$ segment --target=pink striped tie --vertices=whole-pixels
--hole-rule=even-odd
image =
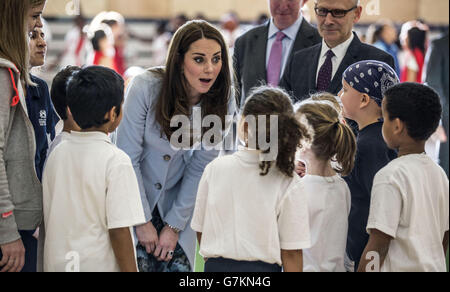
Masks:
[[[267,81],[269,85],[274,87],[278,86],[280,78],[282,58],[282,52],[283,48],[282,41],[286,36],[283,32],[279,31],[276,35],[276,39],[272,46],[271,52],[268,64],[267,71]]]

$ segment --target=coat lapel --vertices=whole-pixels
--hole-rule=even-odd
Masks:
[[[354,34],[354,38],[348,49],[346,54],[339,67],[330,85],[328,92],[335,94],[339,92],[342,87],[342,76],[346,69],[351,65],[358,61],[358,54],[361,43],[359,39],[356,34]]]
[[[257,84],[258,80],[263,80],[267,81],[266,60],[267,43],[268,35],[268,30],[269,26],[267,25],[264,29],[254,36],[254,41],[252,49],[251,60],[249,60],[250,64],[255,67],[255,79],[250,82],[252,84]]]
[[[310,64],[312,64],[311,65],[308,71],[309,80],[308,81],[308,85],[310,89],[315,89],[313,90],[314,92],[317,88],[317,81],[316,79],[320,55],[322,48],[322,43],[316,45],[316,49],[312,50],[310,57],[305,61]]]

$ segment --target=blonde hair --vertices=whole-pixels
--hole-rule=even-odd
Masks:
[[[339,114],[335,107],[330,104],[322,102],[324,99],[318,101],[316,95],[316,101],[309,99],[304,104],[300,104],[299,108],[296,113],[297,120],[301,121],[306,117],[308,123],[312,128],[314,132],[314,137],[311,145],[311,149],[318,159],[326,161],[333,159],[335,157],[339,165],[333,169],[344,176],[349,174],[353,170],[356,151],[356,139],[351,129],[340,121]]]
[[[20,73],[22,79],[29,85],[35,85],[31,80],[29,74],[29,60],[28,29],[28,16],[30,9],[45,4],[46,0],[0,0],[0,57],[8,60],[14,64]]]
[[[27,38],[27,18],[29,10],[32,6],[32,0],[0,0],[0,57],[8,60],[16,66],[22,77],[28,84],[29,80],[28,72],[29,52]]]

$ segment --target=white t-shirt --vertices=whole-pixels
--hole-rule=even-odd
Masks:
[[[119,267],[114,254],[109,235],[109,229],[125,228],[145,223],[145,219],[137,181],[130,159],[124,152],[112,144],[106,134],[98,132],[85,133],[73,132],[54,149],[49,157],[43,174],[44,210],[44,217],[46,236],[44,251],[44,271],[73,271],[92,272],[96,271],[109,272],[119,271]]]
[[[350,191],[345,181],[338,175],[331,177],[326,177],[307,175],[302,179],[305,186],[305,191],[308,199],[309,219],[311,230],[312,247],[303,251],[303,263],[305,272],[345,272],[344,263],[348,229],[348,216],[350,212],[351,204],[351,196]]]
[[[444,171],[425,154],[415,154],[400,157],[392,161],[376,174],[373,185],[370,212],[367,228],[368,232],[372,229],[376,229],[392,237],[387,256],[380,271],[391,272],[447,271],[442,242],[445,232],[449,230],[449,181]]]
[[[47,151],[47,159],[53,151],[65,138],[70,137],[70,135],[68,132],[62,131],[62,132],[58,134],[55,138],[49,145],[49,147]]]
[[[259,155],[257,151],[241,150],[231,155],[218,158],[207,166],[200,182],[191,227],[196,231],[202,233],[200,253],[203,257],[210,258],[222,257],[229,259],[244,261],[261,261],[282,266],[280,250],[299,250],[311,247],[307,204],[303,189],[303,184],[298,176],[290,178],[281,173],[274,165],[266,176],[261,176],[259,166]]]

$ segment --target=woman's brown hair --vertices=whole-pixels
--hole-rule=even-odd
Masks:
[[[351,173],[354,166],[354,162],[356,151],[356,140],[352,130],[346,125],[341,122],[339,114],[335,107],[334,103],[326,97],[321,100],[319,96],[315,96],[314,100],[311,99],[301,104],[296,113],[296,117],[300,121],[302,116],[305,116],[314,133],[311,149],[318,159],[325,161],[331,160],[335,157],[340,166],[335,167],[335,171],[345,176]]]
[[[298,148],[301,147],[300,141],[306,137],[309,137],[305,128],[296,120],[291,99],[286,92],[279,88],[274,88],[266,86],[262,86],[252,90],[252,91],[244,106],[242,115],[246,118],[252,115],[256,121],[256,125],[260,125],[258,119],[262,116],[266,117],[265,138],[265,142],[270,140],[270,131],[271,127],[270,122],[270,116],[278,116],[278,121],[278,151],[276,161],[277,168],[286,176],[293,177],[295,166],[295,154]],[[272,165],[273,161],[263,161],[260,163],[261,175],[267,175]],[[252,135],[259,138],[261,128],[255,127],[257,132]],[[256,141],[256,149],[260,149],[259,141]],[[270,148],[261,152],[264,153],[270,153]]]
[[[173,117],[177,115],[190,116],[192,112],[192,107],[189,102],[189,85],[182,71],[185,55],[189,51],[191,44],[201,39],[207,39],[214,40],[221,46],[222,62],[222,67],[217,79],[209,91],[201,96],[201,101],[202,117],[210,115],[216,115],[220,117],[222,121],[223,129],[225,129],[225,117],[227,114],[229,102],[232,97],[232,71],[229,58],[228,47],[219,31],[207,22],[200,20],[194,20],[187,23],[178,29],[172,39],[167,58],[166,65],[164,70],[154,70],[155,73],[159,73],[163,80],[161,92],[158,100],[155,106],[155,119],[161,126],[162,133],[165,133],[169,139],[176,129],[170,126],[170,122]]]
[[[29,10],[32,6],[32,0],[0,0],[0,57],[8,60],[16,66],[20,73],[22,78],[29,83],[28,69],[29,65],[29,53],[27,37],[28,37],[28,29],[27,27]]]

